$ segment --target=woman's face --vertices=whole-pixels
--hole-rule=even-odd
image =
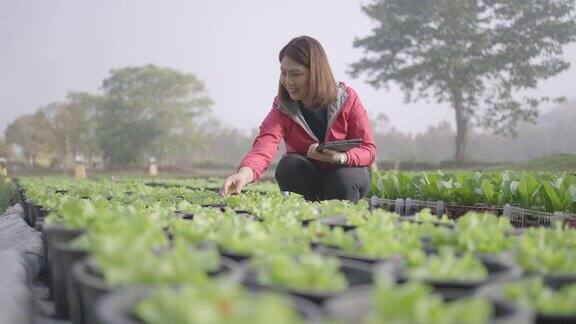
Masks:
[[[310,75],[309,68],[297,62],[285,54],[281,61],[281,70],[280,83],[288,92],[292,100],[299,100],[306,103],[308,96],[309,79]]]

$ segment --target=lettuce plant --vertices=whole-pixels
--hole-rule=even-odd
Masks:
[[[534,228],[527,229],[522,236],[518,237],[514,245],[514,250],[517,261],[527,272],[549,275],[557,275],[576,274],[576,231],[558,226],[554,229]]]
[[[475,281],[473,282],[485,281],[488,277],[488,270],[480,260],[471,253],[466,253],[462,256],[457,256],[453,250],[449,249],[442,249],[437,255],[433,255],[422,258],[409,257],[407,267],[407,275],[410,279],[421,280],[446,281]]]
[[[373,294],[374,307],[366,317],[364,323],[374,324],[379,323],[445,323],[449,324],[468,323],[488,323],[494,313],[493,307],[489,301],[479,297],[468,297],[445,303],[441,296],[433,293],[431,287],[419,282],[414,281],[401,285],[389,284],[377,286]]]
[[[345,290],[347,286],[347,282],[345,277],[340,271],[340,263],[337,258],[319,255],[310,253],[301,255],[296,258],[282,253],[263,255],[258,257],[253,260],[252,264],[256,272],[258,282],[265,285],[272,285],[301,290],[316,292],[336,292]]]
[[[507,284],[504,289],[504,293],[507,298],[536,310],[539,313],[550,315],[576,315],[576,284],[572,284],[564,286],[558,290],[554,290],[544,284],[541,277],[534,277],[514,283]]]
[[[286,297],[270,293],[251,293],[234,283],[220,280],[193,284],[186,284],[177,288],[160,288],[149,297],[142,300],[134,307],[134,315],[146,323],[161,324],[165,323],[182,324],[192,323],[213,324],[223,323],[240,324],[265,324],[272,323],[285,324],[300,323],[304,321],[291,305],[291,301]]]

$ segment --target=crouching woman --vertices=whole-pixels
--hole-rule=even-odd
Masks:
[[[260,131],[249,153],[243,158],[236,173],[226,178],[220,192],[222,196],[240,192],[245,185],[258,179],[267,168],[276,154],[281,140],[285,142],[286,152],[279,162],[275,174],[280,190],[298,193],[311,201],[330,199],[341,199],[356,202],[367,194],[371,179],[369,168],[375,160],[376,149],[373,134],[366,111],[355,91],[344,83],[337,83],[334,79],[327,57],[320,43],[312,37],[302,36],[291,40],[279,53],[280,71],[278,94],[273,101],[272,108],[260,126]],[[344,152],[328,149],[320,151],[316,149],[320,143],[356,138],[363,140],[359,146]]]

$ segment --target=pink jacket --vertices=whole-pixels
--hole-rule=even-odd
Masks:
[[[281,103],[277,96],[273,102],[272,108],[260,126],[260,131],[253,144],[252,148],[241,161],[239,168],[247,166],[253,170],[255,182],[268,167],[277,152],[281,139],[285,140],[287,153],[296,153],[306,156],[309,146],[319,141],[308,126],[296,102]],[[346,139],[361,138],[363,141],[362,145],[347,151],[347,166],[356,167],[363,167],[370,166],[375,160],[376,149],[372,129],[366,112],[357,94],[354,90],[343,83],[338,83],[338,99],[327,108],[328,123],[325,142]],[[316,161],[323,170],[333,167],[328,163]]]

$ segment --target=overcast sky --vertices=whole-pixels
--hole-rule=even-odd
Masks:
[[[353,38],[369,35],[374,24],[361,11],[360,6],[367,1],[337,0],[241,0],[178,1],[140,0],[127,1],[115,0],[0,0],[0,132],[19,115],[35,111],[40,106],[63,99],[69,90],[98,93],[102,80],[107,77],[110,69],[148,64],[154,64],[194,73],[202,79],[215,103],[212,113],[227,125],[248,130],[258,126],[268,111],[276,91],[279,73],[278,52],[291,38],[302,35],[313,36],[323,44],[337,80],[345,82],[355,88],[370,114],[385,113],[396,128],[408,132],[424,131],[426,127],[444,120],[453,121],[451,109],[432,103],[403,104],[403,93],[393,86],[389,91],[370,88],[362,79],[353,79],[346,74],[350,64],[362,57],[362,51],[352,47]],[[576,98],[576,45],[566,47],[565,56],[572,66],[568,71],[541,84],[535,94]]]

